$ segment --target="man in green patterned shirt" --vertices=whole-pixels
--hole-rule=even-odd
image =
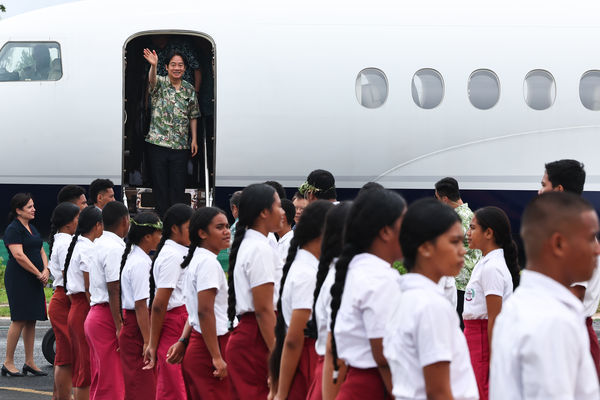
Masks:
[[[151,172],[154,197],[156,201],[158,213],[162,216],[171,205],[184,202],[185,196],[185,186],[187,174],[187,164],[190,153],[193,158],[197,152],[197,119],[200,115],[196,94],[192,85],[182,79],[186,68],[186,62],[183,55],[175,51],[167,57],[167,76],[157,76],[158,57],[156,52],[144,48],[144,57],[150,65],[149,78],[149,86],[152,108],[150,127],[146,140],[148,149],[148,155]],[[191,132],[191,147],[189,138]]]
[[[465,289],[474,268],[481,257],[481,250],[469,249],[466,237],[466,233],[469,228],[471,220],[474,214],[467,204],[463,202],[460,196],[458,183],[455,178],[447,177],[442,179],[435,184],[435,197],[442,202],[452,207],[459,216],[462,222],[463,232],[465,236],[463,243],[467,251],[464,257],[464,265],[459,274],[455,279],[458,297],[457,310],[462,324],[462,315],[464,300]]]

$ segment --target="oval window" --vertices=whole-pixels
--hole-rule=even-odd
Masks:
[[[441,75],[437,70],[425,68],[418,71],[414,74],[412,82],[412,94],[413,100],[418,107],[425,109],[432,109],[438,106],[442,102],[444,95],[444,83]]]
[[[548,71],[539,69],[537,70],[532,70],[526,75],[524,83],[524,94],[525,100],[528,106],[535,110],[544,110],[550,107],[554,103],[556,95],[556,87],[554,78]]]
[[[591,70],[584,73],[580,81],[579,89],[579,93],[580,99],[584,107],[588,108],[587,109],[595,111],[600,110],[600,70]]]
[[[484,110],[490,109],[497,104],[500,94],[500,86],[498,77],[493,71],[485,69],[475,70],[470,76],[468,84],[468,93],[469,99],[473,106],[479,109]]]
[[[388,83],[385,74],[380,70],[376,68],[366,68],[359,73],[356,79],[356,83],[355,87],[357,100],[364,107],[373,109],[382,106],[386,101],[388,93]]]

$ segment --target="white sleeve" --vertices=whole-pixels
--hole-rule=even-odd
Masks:
[[[197,267],[196,272],[196,287],[195,289],[196,293],[206,290],[211,289],[218,289],[220,285],[219,273],[223,273],[223,272],[217,260],[206,260]]]
[[[292,310],[299,309],[307,309],[312,310],[313,305],[314,293],[316,285],[316,276],[306,272],[299,274],[297,274],[294,282],[289,282],[292,286]]]
[[[76,256],[78,257],[79,267],[81,271],[89,273],[91,265],[94,261],[93,257],[91,257],[81,252],[78,252]],[[71,259],[75,258],[74,254]]]
[[[149,284],[149,268],[145,265],[142,264],[132,265],[131,274],[131,280],[133,291],[133,295],[134,301],[137,301],[149,298],[150,289]]]
[[[388,317],[391,308],[390,304],[395,304],[398,299],[400,293],[400,289],[395,279],[386,279],[384,278],[376,281],[375,285],[364,289],[364,293],[360,295],[361,299],[360,306],[363,321],[366,331],[368,339],[383,338],[385,334]]]
[[[106,282],[112,282],[119,281],[121,260],[123,255],[124,249],[115,247],[107,250],[107,254],[105,254],[103,262],[104,263],[103,268]]]
[[[481,283],[483,290],[485,296],[494,295],[502,297],[504,293],[504,288],[505,284],[502,272],[501,272],[500,268],[508,268],[504,265],[489,265],[482,269],[481,274]]]
[[[266,245],[264,246],[258,246],[253,253],[251,259],[250,263],[247,267],[246,271],[251,289],[266,283],[275,283],[275,270],[276,266],[274,262],[275,258],[272,253],[274,251]]]
[[[175,289],[179,281],[180,275],[183,270],[181,266],[183,259],[180,260],[178,256],[174,253],[165,249],[159,254],[159,258],[155,261],[154,272],[154,277],[157,289],[160,288],[166,288]]]
[[[453,316],[448,313],[450,307],[439,303],[439,301],[435,301],[430,303],[419,312],[417,325],[416,340],[418,351],[419,366],[424,367],[439,362],[452,361],[452,344],[453,330],[457,328],[454,324]]]

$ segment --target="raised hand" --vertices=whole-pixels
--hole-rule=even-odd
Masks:
[[[144,58],[148,61],[150,65],[156,67],[158,63],[158,56],[155,50],[150,51],[148,48],[145,48],[143,52],[144,52]]]

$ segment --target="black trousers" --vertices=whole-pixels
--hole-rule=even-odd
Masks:
[[[187,163],[190,152],[189,150],[176,150],[147,143],[148,149],[148,155],[151,171],[153,195],[156,203],[156,207],[158,214],[162,217],[170,206],[177,203],[183,203],[185,200],[185,188],[187,173]]]
[[[457,312],[459,317],[461,330],[465,331],[464,330],[464,325],[462,313],[463,313],[464,305],[464,301],[465,291],[457,289]]]

